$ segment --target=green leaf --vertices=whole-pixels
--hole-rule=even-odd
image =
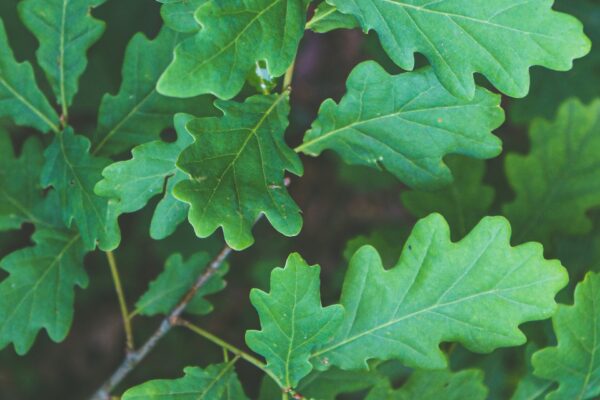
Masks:
[[[88,279],[83,266],[84,249],[79,235],[56,228],[40,228],[33,234],[34,246],[17,250],[0,260],[0,268],[10,274],[0,284],[0,349],[12,342],[18,354],[25,354],[31,347],[39,330],[45,328],[51,339],[57,342],[63,341],[69,330],[72,321],[74,308],[74,286],[87,287]]]
[[[462,100],[453,96],[443,88],[430,68],[394,76],[388,75],[376,62],[365,62],[356,67],[347,80],[348,92],[338,105],[330,98],[321,105],[318,118],[306,135],[303,143],[297,150],[315,156],[328,149],[334,150],[348,163],[385,169],[410,186],[427,189],[437,188],[450,183],[453,177],[441,159],[448,154],[458,154],[478,158],[489,158],[497,156],[501,150],[501,141],[490,133],[503,123],[503,110],[499,107],[500,97],[478,87],[472,100]]]
[[[43,132],[59,130],[59,120],[58,116],[38,87],[35,80],[34,71],[28,62],[18,63],[15,59],[7,38],[3,22],[0,19],[0,101],[2,105],[0,109],[0,117],[8,116],[18,125],[30,126]]]
[[[597,399],[600,394],[600,344],[600,275],[590,272],[583,281],[576,286],[573,305],[560,305],[557,312],[552,320],[558,343],[555,347],[545,348],[533,354],[532,361],[535,375],[558,382],[560,387],[546,396],[546,400],[577,399],[581,400],[590,399]]]
[[[189,220],[198,236],[202,238],[209,236],[221,225],[226,242],[237,251],[253,244],[252,227],[259,214],[264,213],[269,221],[278,231],[287,236],[294,236],[300,232],[302,220],[299,209],[287,192],[284,182],[285,169],[299,176],[304,172],[300,159],[285,143],[284,137],[289,109],[287,92],[280,95],[265,96],[259,95],[248,98],[244,103],[217,101],[215,106],[223,111],[223,117],[195,119],[186,125],[196,141],[182,153],[176,165],[192,178],[176,185],[174,191],[176,197],[190,205]]]
[[[82,135],[75,135],[70,127],[62,132],[57,133],[54,140],[44,153],[46,159],[41,178],[41,182],[44,187],[52,186],[58,192],[60,200],[60,210],[64,223],[69,228],[74,222],[81,235],[86,250],[93,250],[96,246],[96,241],[102,250],[112,250],[117,246],[120,240],[120,234],[116,216],[108,204],[108,200],[96,195],[93,190],[95,185],[101,178],[102,171],[111,161],[89,155],[90,141]]]
[[[115,96],[107,94],[103,97],[99,113],[98,126],[92,138],[94,154],[109,156],[128,150],[132,147],[157,139],[162,131],[172,125],[174,114],[178,112],[205,112],[211,108],[205,98],[185,100],[168,98],[161,95],[155,89],[158,78],[172,59],[173,48],[186,36],[164,27],[153,41],[139,33],[134,36],[127,47],[122,74],[123,80],[119,93]]]
[[[189,33],[198,31],[201,27],[194,17],[196,10],[208,0],[158,0],[163,4],[161,8],[161,16],[166,26],[173,30],[178,32]]]
[[[251,302],[259,314],[262,331],[247,331],[246,342],[252,350],[264,356],[268,362],[267,366],[286,387],[294,388],[301,379],[311,372],[310,354],[316,347],[329,341],[335,334],[340,324],[343,313],[342,307],[338,305],[322,308],[319,290],[320,266],[310,266],[297,254],[291,254],[284,268],[275,268],[271,274],[271,292],[267,293],[253,288],[250,296]]]
[[[583,33],[582,25],[575,18],[552,10],[553,0],[498,0],[494,1],[482,0],[469,1],[459,0],[436,1],[426,0],[327,0],[343,13],[355,15],[360,22],[364,31],[376,30],[386,52],[397,65],[406,70],[414,69],[414,52],[422,53],[429,60],[443,85],[456,96],[472,98],[476,90],[473,73],[481,73],[500,91],[512,97],[523,97],[529,92],[529,68],[537,64],[554,70],[564,71],[571,69],[573,59],[582,57],[590,51],[591,43]]]
[[[384,381],[372,390],[365,400],[412,400],[416,399],[423,400],[461,400],[465,399],[474,400],[485,400],[487,396],[488,391],[483,382],[483,375],[482,371],[476,370],[465,370],[457,372],[452,372],[448,370],[428,371],[417,370],[412,374],[407,382],[398,390],[394,390],[388,381]]]
[[[149,200],[156,195],[163,194],[163,198],[159,201],[153,216],[150,230],[152,239],[161,239],[170,235],[185,218],[189,209],[188,205],[176,199],[172,193],[174,185],[188,177],[176,167],[176,161],[183,150],[193,142],[192,138],[185,129],[185,125],[194,117],[187,114],[176,114],[175,119],[175,125],[177,133],[177,140],[172,143],[167,143],[160,140],[141,145],[132,149],[132,159],[114,163],[105,168],[102,173],[104,178],[95,187],[95,193],[100,196],[113,199],[110,204],[116,214],[135,212],[145,207]]]
[[[397,359],[407,366],[428,369],[444,368],[447,364],[445,355],[439,348],[440,342],[459,342],[471,351],[486,353],[498,348],[523,344],[527,340],[518,327],[524,322],[549,318],[557,308],[553,296],[566,285],[568,278],[565,270],[558,261],[548,261],[543,258],[543,249],[538,243],[529,243],[516,247],[510,247],[510,225],[503,217],[486,217],[463,239],[456,243],[450,241],[449,226],[439,214],[433,214],[418,222],[404,247],[402,255],[396,266],[388,270],[384,269],[377,251],[368,245],[354,254],[342,289],[341,302],[346,311],[342,327],[334,339],[313,354],[313,362],[318,369],[325,369],[331,365],[346,369],[365,369],[369,359]]]
[[[417,191],[407,191],[402,193],[402,202],[406,209],[417,218],[422,218],[434,212],[442,214],[459,237],[465,236],[477,223],[480,219],[487,215],[494,199],[495,190],[491,187],[482,183],[485,172],[485,162],[462,157],[453,157],[446,160],[454,175],[454,182],[442,189],[433,192]]]
[[[38,331],[45,328],[53,341],[61,341],[66,337],[73,318],[74,286],[86,287],[88,278],[82,267],[84,251],[80,236],[75,232],[65,230],[57,211],[60,207],[57,193],[51,190],[44,196],[39,180],[44,160],[41,146],[36,137],[25,140],[20,156],[16,159],[8,134],[0,132],[0,229],[18,229],[23,222],[33,223],[36,229],[32,239],[35,245],[17,250],[0,260],[0,268],[9,274],[0,284],[0,349],[12,342],[18,354],[25,354],[33,344]]]
[[[78,90],[78,82],[87,65],[86,51],[103,35],[105,23],[92,17],[91,9],[102,4],[106,0],[26,0],[19,3],[19,10],[22,21],[37,39],[40,45],[36,53],[38,62],[44,71],[57,98],[58,103],[62,105],[64,111],[71,105],[73,98]]]
[[[513,225],[517,240],[530,239],[538,240],[547,244],[554,233],[582,234],[590,231],[592,225],[586,213],[590,208],[600,205],[600,165],[597,160],[600,149],[600,99],[586,106],[573,98],[562,105],[555,120],[551,122],[539,119],[534,120],[530,128],[531,150],[528,155],[509,154],[506,158],[505,168],[508,179],[516,194],[515,201],[504,206],[504,213]]]
[[[210,257],[207,253],[200,252],[192,256],[185,262],[180,254],[174,254],[167,259],[164,270],[150,285],[148,290],[143,294],[136,304],[135,314],[150,316],[160,314],[166,314],[175,307],[185,294],[193,285],[196,280],[209,265]],[[205,316],[213,310],[213,306],[204,297],[220,291],[226,286],[223,277],[229,269],[225,266],[220,268],[198,291],[186,308],[186,312]]]
[[[262,60],[267,62],[271,75],[277,77],[283,75],[295,58],[299,42],[304,32],[308,0],[257,0],[250,3],[243,0],[233,0],[228,2],[210,1],[205,3],[196,11],[195,18],[202,25],[202,29],[193,37],[183,42],[175,51],[175,58],[158,82],[158,91],[165,95],[175,97],[190,97],[202,94],[211,93],[222,99],[231,99],[242,89],[247,74],[253,69],[256,62]]]
[[[531,89],[528,96],[511,104],[509,115],[512,121],[520,123],[528,123],[536,117],[552,118],[565,98],[576,97],[585,102],[589,102],[598,96],[598,88],[600,84],[600,52],[595,49],[587,56],[580,60],[575,61],[573,69],[568,74],[537,68],[532,70],[532,78]],[[586,33],[594,44],[600,43],[600,9],[596,0],[557,0],[553,8],[558,11],[569,13],[580,19],[583,24]]]
[[[360,27],[358,20],[354,16],[341,13],[333,6],[324,1],[316,8],[314,15],[308,23],[307,22],[306,28],[318,33],[324,33],[338,29],[352,29]]]
[[[35,138],[31,138],[26,141],[19,157],[15,157],[12,143],[8,134],[0,129],[0,231],[7,230],[19,229],[24,222],[38,223],[40,220],[38,207],[42,200],[42,189],[39,182],[39,175],[44,161],[40,142]]]
[[[153,380],[127,390],[122,396],[122,400],[194,400],[198,399],[217,400],[224,400],[231,399],[242,400],[247,399],[233,368],[235,360],[230,361],[232,362],[221,364],[211,365],[204,370],[197,367],[188,367],[184,369],[185,376],[181,378],[172,380]]]

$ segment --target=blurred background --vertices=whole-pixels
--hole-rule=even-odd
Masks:
[[[304,228],[296,238],[284,238],[263,221],[255,227],[256,244],[248,250],[231,257],[227,289],[209,298],[216,310],[204,318],[194,318],[202,327],[243,348],[243,331],[260,326],[247,297],[252,287],[267,289],[270,269],[283,265],[289,252],[299,251],[309,263],[321,264],[324,304],[337,300],[349,255],[363,243],[372,243],[379,249],[387,266],[394,264],[416,219],[403,205],[400,195],[408,189],[384,171],[343,165],[331,152],[317,158],[304,158],[305,174],[302,178],[293,177],[290,192],[304,213]],[[10,347],[0,351],[0,400],[65,400],[88,398],[123,359],[124,337],[118,305],[105,256],[99,251],[86,256],[85,264],[91,279],[87,290],[77,290],[75,319],[68,338],[61,344],[52,343],[43,331],[26,357],[18,357]],[[357,30],[340,30],[324,34],[307,33],[301,44],[293,83],[291,124],[286,136],[290,145],[297,145],[316,116],[320,103],[327,98],[339,100],[345,91],[345,80],[354,66],[366,59],[375,59],[391,73],[402,72],[385,56],[375,34],[366,35]],[[523,100],[503,99],[508,121],[496,133],[504,142],[504,155],[486,162],[484,184],[493,186],[496,191],[491,214],[499,214],[500,205],[513,197],[504,174],[503,159],[508,152],[528,152],[527,126],[533,116],[552,118],[561,101],[574,95],[586,103],[600,93],[600,54],[595,47],[591,55],[576,61],[573,71],[562,73],[533,68],[531,94]],[[152,0],[112,0],[95,9],[93,14],[107,23],[106,33],[89,53],[89,66],[82,80],[72,113],[72,122],[82,133],[95,127],[98,108],[102,94],[118,92],[125,47],[133,34],[140,31],[153,38],[161,27],[160,4]],[[184,222],[173,236],[161,241],[153,241],[148,234],[151,213],[154,207],[150,205],[140,212],[121,217],[123,240],[116,254],[128,301],[132,305],[161,271],[168,256],[178,252],[187,257],[201,250],[215,253],[224,245],[220,232],[205,240],[196,238],[190,226]],[[221,350],[184,329],[174,329],[116,392],[152,378],[173,378],[181,376],[184,366],[221,361]],[[486,356],[473,355],[457,347],[453,353],[452,363],[457,367],[474,362],[484,368],[492,399],[507,399],[523,369],[524,351],[500,350]],[[16,10],[17,0],[2,0],[0,4],[0,16],[6,25],[10,42],[18,60],[34,61],[37,42],[19,21]],[[555,7],[578,16],[585,24],[587,34],[595,41],[600,40],[600,0],[559,0]],[[18,233],[0,234],[0,256],[29,243],[32,227],[26,226]],[[249,396],[257,399],[261,378],[259,372],[243,363],[238,363],[238,372]],[[137,343],[142,343],[155,329],[161,318],[136,317],[133,322]],[[588,249],[579,239],[563,245],[564,257],[575,265]],[[17,146],[34,131],[15,128],[0,120],[12,134]],[[533,337],[549,325],[538,324],[527,328]],[[206,109],[198,110],[198,115],[212,115],[211,99],[207,98]],[[38,68],[38,82],[50,92]],[[240,99],[255,91],[248,85]],[[402,369],[395,368],[395,373],[402,380]]]

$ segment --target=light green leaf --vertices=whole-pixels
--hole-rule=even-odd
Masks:
[[[599,161],[600,145],[600,99],[588,105],[584,105],[573,98],[562,105],[555,120],[551,122],[539,119],[535,120],[530,128],[531,150],[529,155],[508,154],[505,165],[507,177],[516,194],[515,201],[504,206],[504,213],[513,224],[516,240],[532,239],[548,244],[552,235],[556,233],[581,234],[588,232],[592,226],[586,213],[590,208],[600,205],[600,165]]]
[[[38,62],[44,71],[57,98],[58,103],[62,105],[64,111],[71,105],[73,98],[78,90],[78,82],[87,65],[86,51],[103,35],[105,23],[92,17],[91,9],[102,4],[106,0],[25,0],[18,4],[22,21],[37,39],[40,45],[36,53]]]
[[[39,175],[44,161],[40,142],[35,138],[28,139],[23,146],[20,156],[16,159],[9,135],[4,131],[0,131],[0,231],[6,230],[19,229],[24,222],[41,223],[38,209],[42,199],[42,189],[39,182]]]
[[[3,22],[0,19],[0,104],[0,117],[8,116],[18,125],[30,126],[43,132],[59,131],[59,120],[58,116],[38,87],[35,78],[33,70],[28,62],[18,63],[15,59],[7,38]]]
[[[546,400],[556,400],[571,399],[576,400],[597,399],[600,395],[600,275],[590,272],[583,281],[576,286],[573,305],[560,305],[552,321],[558,342],[558,346],[546,348],[534,353],[532,360],[535,375],[558,382],[560,387],[546,396]]]
[[[193,285],[196,280],[209,265],[210,257],[207,253],[197,253],[185,262],[180,254],[174,254],[167,259],[164,270],[150,285],[148,290],[143,294],[136,304],[135,314],[150,316],[160,314],[166,314],[175,307],[185,294]],[[208,295],[219,292],[226,286],[223,277],[229,269],[225,266],[219,269],[197,292],[186,308],[186,312],[194,314],[203,315],[210,313],[214,307],[204,298]]]
[[[136,212],[144,207],[151,198],[162,193],[163,197],[158,204],[154,213],[151,224],[151,236],[155,239],[161,239],[169,236],[186,217],[189,206],[173,197],[172,193],[173,187],[188,176],[176,168],[176,161],[183,150],[193,142],[192,138],[185,129],[185,125],[194,117],[187,114],[176,114],[175,119],[175,125],[177,133],[177,140],[171,144],[158,140],[135,147],[132,151],[132,159],[114,163],[105,168],[102,173],[104,178],[95,187],[95,193],[100,196],[113,199],[109,204],[116,214]]]
[[[443,88],[430,68],[394,76],[389,75],[376,62],[365,62],[356,67],[347,80],[348,92],[338,105],[331,99],[325,101],[320,108],[319,116],[304,138],[304,142],[297,150],[315,156],[328,149],[334,150],[348,163],[385,169],[410,186],[425,189],[437,188],[450,183],[452,179],[450,171],[443,162],[443,157],[449,154],[458,154],[478,158],[489,158],[497,156],[501,150],[501,141],[490,133],[503,123],[503,110],[499,107],[500,97],[478,87],[473,100],[462,100],[453,96]]]
[[[271,292],[267,293],[253,288],[250,296],[251,302],[259,314],[262,331],[247,331],[246,342],[252,350],[264,356],[268,362],[267,366],[286,387],[294,388],[302,378],[311,372],[310,354],[315,348],[329,341],[335,334],[339,327],[343,313],[342,307],[338,305],[322,308],[319,290],[319,281],[320,266],[310,266],[297,254],[291,254],[284,268],[275,268],[271,274]]]
[[[188,367],[184,369],[185,376],[181,378],[172,380],[152,380],[128,390],[122,395],[122,400],[195,400],[199,399],[216,400],[226,400],[230,399],[241,400],[247,399],[233,368],[235,359],[228,363],[211,365],[204,370],[197,367]]]
[[[512,97],[523,97],[529,92],[529,68],[537,64],[554,70],[564,71],[571,69],[573,59],[582,57],[590,51],[591,43],[583,33],[582,25],[575,18],[552,10],[553,0],[450,0],[442,1],[420,0],[327,0],[343,13],[355,15],[360,22],[364,31],[376,30],[385,50],[395,63],[405,70],[412,70],[414,66],[414,52],[421,53],[427,57],[443,85],[456,96],[472,98],[476,90],[473,73],[481,73],[500,91]]]
[[[161,8],[161,16],[166,26],[175,31],[187,33],[198,31],[201,27],[194,17],[196,10],[208,0],[158,0],[163,4]]]
[[[174,114],[178,112],[203,113],[211,109],[207,98],[184,100],[167,98],[157,93],[155,88],[158,78],[172,59],[173,48],[186,36],[164,27],[153,41],[139,33],[134,36],[127,47],[122,74],[123,80],[119,93],[115,96],[105,94],[100,107],[98,125],[92,139],[94,154],[109,156],[128,150],[132,147],[157,139],[161,132],[172,125]]]
[[[333,6],[324,1],[316,8],[314,15],[308,23],[307,22],[306,28],[318,33],[324,33],[338,29],[351,29],[361,27],[358,21],[354,16],[341,13]]]
[[[402,202],[406,209],[417,218],[422,218],[434,212],[442,214],[458,237],[463,237],[475,226],[480,219],[487,215],[494,199],[495,190],[491,187],[482,183],[485,172],[485,162],[462,157],[453,157],[445,160],[455,176],[454,182],[444,188],[433,192],[417,191],[407,191],[402,193]]]
[[[438,400],[442,399],[447,400],[485,400],[488,391],[483,382],[483,373],[478,370],[465,370],[457,372],[452,372],[448,370],[428,371],[417,370],[412,374],[407,382],[399,390],[394,390],[388,381],[384,381],[372,390],[365,400]]]
[[[280,95],[265,96],[259,95],[248,98],[244,103],[217,101],[215,106],[224,112],[221,118],[204,118],[191,121],[187,126],[196,141],[182,153],[177,164],[180,169],[190,175],[191,179],[182,181],[175,186],[174,193],[176,197],[190,205],[189,220],[198,236],[202,238],[209,236],[221,225],[226,242],[237,251],[253,244],[252,227],[259,214],[264,213],[275,229],[287,236],[294,236],[300,232],[302,220],[299,209],[287,192],[284,182],[285,169],[299,176],[304,172],[300,159],[285,143],[284,137],[289,109],[287,92]]]
[[[319,370],[334,366],[344,369],[366,369],[368,359],[396,359],[411,367],[429,369],[444,368],[447,364],[445,355],[439,348],[440,342],[459,342],[471,351],[487,353],[497,348],[523,344],[526,339],[518,326],[524,322],[549,318],[557,308],[553,296],[566,285],[568,278],[565,270],[558,261],[548,261],[543,258],[543,249],[538,243],[529,243],[516,247],[510,247],[510,226],[503,217],[486,217],[463,239],[456,243],[450,241],[449,226],[439,214],[433,214],[418,222],[406,243],[398,264],[389,270],[384,269],[377,251],[369,246],[362,247],[351,260],[342,291],[341,302],[346,311],[342,327],[334,339],[313,354],[313,362]]]
[[[552,118],[563,101],[570,97],[576,97],[585,102],[591,101],[599,95],[600,79],[600,52],[595,48],[590,54],[582,59],[575,61],[573,69],[567,74],[539,68],[532,70],[532,76],[531,89],[528,96],[511,104],[509,114],[511,120],[520,123],[528,123],[536,117]],[[571,14],[578,18],[583,23],[585,31],[594,45],[600,42],[600,9],[597,0],[557,0],[553,6],[555,10]]]
[[[192,38],[186,40],[175,50],[175,58],[158,82],[158,91],[164,95],[176,97],[190,97],[202,94],[211,93],[220,98],[229,99],[235,96],[242,89],[247,74],[254,66],[257,61],[263,60],[267,62],[271,75],[277,77],[283,75],[294,60],[300,40],[304,32],[308,0],[256,0],[249,2],[242,0],[233,0],[228,2],[210,1],[205,3],[196,11],[195,18],[202,25],[202,29]]]
[[[18,354],[25,354],[31,347],[39,330],[46,329],[51,339],[57,342],[64,340],[70,328],[73,316],[74,286],[86,287],[88,282],[87,275],[82,267],[84,252],[83,245],[78,234],[54,228],[40,228],[33,234],[34,246],[17,250],[0,260],[0,268],[10,274],[0,284],[0,349],[12,342]]]
[[[96,195],[93,190],[95,185],[101,178],[102,171],[111,161],[89,155],[90,141],[82,135],[75,135],[71,127],[65,130],[57,134],[54,140],[44,153],[46,159],[41,178],[41,182],[44,187],[52,186],[58,193],[60,200],[60,210],[64,222],[69,228],[74,222],[81,235],[86,250],[93,250],[96,246],[96,241],[102,250],[112,250],[117,246],[120,240],[120,234],[116,216],[108,204],[108,200]]]

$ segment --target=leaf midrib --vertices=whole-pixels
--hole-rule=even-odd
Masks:
[[[188,77],[192,75],[216,58],[218,57],[238,41],[243,34],[260,18],[272,8],[279,4],[283,0],[275,0],[275,1],[255,15],[242,30],[231,39],[228,44],[223,47],[213,55],[197,65],[186,73]]]
[[[408,4],[398,0],[380,0],[380,1],[392,4],[407,9],[412,9],[418,12],[440,15],[452,19],[454,18],[467,20],[478,24],[487,25],[495,28],[507,30],[526,35],[532,35],[542,37],[546,39],[556,40],[561,38],[542,34],[544,33],[526,31],[512,27],[492,22],[489,20],[480,19],[466,15],[459,14],[430,9],[423,6],[419,6]],[[519,6],[526,4],[531,1],[526,1],[522,4],[517,5]],[[497,18],[498,13],[492,16]],[[501,12],[507,11],[505,10]]]
[[[430,306],[403,316],[378,325],[337,343],[323,349],[311,355],[311,358],[313,358],[329,352],[368,335],[403,321],[421,314],[431,312],[437,309],[462,303],[462,302],[472,300],[479,297],[503,292],[516,290],[548,282],[559,281],[563,278],[552,278],[529,283],[525,285],[501,289],[494,288],[494,289],[467,296],[463,298],[444,303],[436,304]]]
[[[217,180],[217,183],[213,189],[201,213],[202,217],[204,217],[217,191],[220,187],[223,181],[223,179],[228,172],[234,165],[245,149],[252,137],[256,137],[258,129],[259,129],[269,116],[277,107],[281,101],[283,99],[287,97],[288,93],[284,91],[283,93],[279,94],[273,103],[256,124],[255,126],[250,129],[244,128],[239,129],[247,129],[249,133],[239,150],[235,153],[235,157],[231,160],[220,176]],[[234,185],[237,193],[239,193],[237,186],[234,179]],[[262,169],[264,174],[264,165],[261,164]],[[238,208],[241,212],[241,205],[238,205]],[[243,219],[242,214],[239,219]]]
[[[22,96],[0,75],[0,83],[19,101],[23,104],[29,109],[39,118],[51,128],[51,130],[58,134],[59,131],[59,127],[51,121],[48,117],[29,102],[26,98]]]
[[[54,257],[50,265],[46,269],[43,274],[38,278],[34,284],[21,299],[17,305],[12,308],[13,312],[9,314],[0,328],[1,330],[10,321],[17,312],[21,306],[30,296],[34,295],[37,288],[46,277],[55,267],[62,259],[64,255],[76,241],[80,238],[80,234],[75,234],[72,239],[68,241],[58,254]],[[30,311],[29,320],[31,320],[31,309]],[[29,321],[26,325],[29,327],[30,323]]]

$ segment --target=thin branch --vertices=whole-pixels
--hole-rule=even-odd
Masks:
[[[278,386],[283,387],[283,385],[277,377],[269,370],[265,364],[255,357],[234,346],[213,334],[186,320],[179,318],[175,321],[176,325],[185,327],[224,349],[226,349],[237,356],[258,368],[268,375],[276,382]]]
[[[227,244],[216,257],[211,262],[206,270],[199,276],[194,284],[177,305],[162,321],[159,327],[149,339],[137,350],[128,353],[124,360],[112,375],[90,399],[95,400],[108,400],[110,397],[110,392],[146,357],[159,341],[164,336],[170,331],[179,317],[200,288],[220,269],[225,259],[229,256],[232,250]]]
[[[105,252],[106,253],[112,276],[120,307],[124,328],[126,335],[126,347],[128,353],[134,350],[133,332],[126,301],[116,261],[112,251]]]
[[[238,357],[246,361],[261,370],[266,374],[280,387],[285,398],[290,394],[296,399],[301,400],[306,398],[290,388],[285,386],[273,372],[265,364],[255,357],[234,346],[213,334],[186,320],[179,318],[175,322],[176,324],[187,328],[224,349],[229,351]]]

